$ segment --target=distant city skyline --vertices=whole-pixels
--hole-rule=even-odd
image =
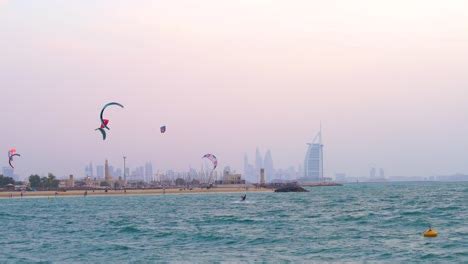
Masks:
[[[133,169],[130,174],[130,167],[126,166],[127,174],[127,178],[130,180],[136,180],[149,181],[154,180],[153,164],[150,162],[146,162],[144,166],[138,166]],[[105,179],[105,162],[108,160],[104,160],[101,165],[98,161],[97,163],[91,162],[85,166],[83,175],[80,174],[75,176],[82,177],[89,177],[93,179],[95,178],[101,180]],[[108,168],[108,172],[111,177],[116,178],[124,178],[123,169],[118,166],[113,165],[109,161]],[[96,173],[94,173],[94,164],[98,164],[96,166]]]

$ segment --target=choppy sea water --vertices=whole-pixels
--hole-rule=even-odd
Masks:
[[[58,263],[124,263],[128,262],[151,263],[179,262],[192,263],[220,262],[317,263],[369,262],[402,263],[468,263],[468,183],[382,183],[378,184],[352,184],[339,187],[324,187],[310,188],[310,193],[248,193],[247,202],[239,202],[241,194],[206,194],[139,196],[79,197],[4,199],[0,199],[0,263],[53,262]],[[422,233],[430,224],[439,231],[439,238],[423,238]]]

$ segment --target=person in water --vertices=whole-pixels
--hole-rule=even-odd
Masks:
[[[241,201],[245,201],[246,199],[246,195],[245,193],[242,197],[241,195]]]

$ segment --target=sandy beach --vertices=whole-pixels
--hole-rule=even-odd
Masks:
[[[246,192],[245,188],[235,187],[220,187],[218,188],[213,188],[209,189],[203,188],[195,188],[191,190],[187,189],[172,188],[163,190],[164,189],[148,189],[128,190],[127,189],[125,193],[124,190],[109,190],[106,192],[103,190],[88,190],[87,193],[88,196],[96,196],[129,195],[152,195],[175,194],[188,194],[211,193],[242,193]],[[23,192],[23,197],[55,197],[55,191],[35,191],[33,192]],[[57,192],[57,196],[83,196],[86,190],[69,190],[65,192]],[[21,197],[21,192],[17,191],[7,192],[9,191],[0,192],[0,198],[8,198],[12,197],[14,198]],[[259,188],[249,188],[247,191],[248,193],[255,192],[273,192],[273,189]]]

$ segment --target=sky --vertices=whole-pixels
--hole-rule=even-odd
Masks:
[[[82,176],[87,162],[102,163],[107,158],[115,166],[120,166],[124,154],[130,167],[138,166],[147,161],[152,161],[156,170],[200,168],[202,154],[211,153],[218,155],[221,167],[228,165],[242,171],[243,156],[246,152],[253,163],[256,146],[264,152],[271,149],[276,168],[302,164],[308,143],[313,139],[322,122],[325,160],[325,177],[341,171],[353,176],[367,176],[371,166],[384,168],[387,176],[426,176],[468,172],[468,15],[468,1],[408,0],[380,1],[251,0],[153,1],[140,0],[56,1],[0,0],[0,150],[5,151],[5,159],[0,159],[0,167],[7,166],[6,151],[15,146],[22,157],[15,160],[17,174],[26,177],[33,173],[45,174],[50,171],[60,177],[70,174]],[[115,101],[125,104],[125,109],[111,109],[108,113],[111,130],[105,142],[95,130],[99,125],[99,112],[104,103]],[[161,135],[158,131],[160,125],[167,125],[167,134]]]

